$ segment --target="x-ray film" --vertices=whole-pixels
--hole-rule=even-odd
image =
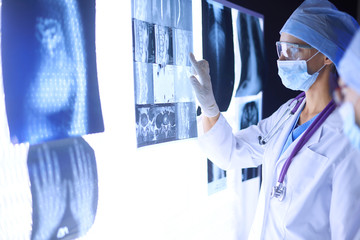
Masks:
[[[191,15],[192,13],[192,0],[173,0],[174,4],[173,10],[174,20],[174,25],[175,29],[181,29],[185,30],[193,32],[192,31],[192,19]]]
[[[197,137],[196,110],[195,98],[189,79],[190,66],[189,54],[193,49],[192,16],[192,0],[183,1],[173,0],[166,1],[162,0],[146,1],[147,7],[151,1],[151,7],[148,12],[144,9],[143,0],[132,0],[133,48],[135,99],[137,147],[189,138]]]
[[[196,112],[195,103],[190,102],[187,102],[183,103],[177,103],[176,106],[176,122],[182,124],[177,124],[177,139],[181,139],[192,138],[197,136],[197,131]]]
[[[136,62],[151,63],[155,63],[155,31],[154,24],[147,22],[142,21],[135,19],[133,19],[133,39],[134,61]]]
[[[49,0],[2,0],[2,32],[1,37],[3,78],[7,113],[12,143],[29,142],[33,144],[45,141],[100,132],[104,130],[97,79],[95,48],[95,1],[73,0],[59,0],[55,1]]]
[[[152,17],[153,23],[164,26],[170,27],[174,27],[174,13],[173,15],[175,4],[176,4],[178,0],[152,0]]]
[[[256,125],[261,119],[262,115],[262,91],[259,94],[251,96],[243,97],[236,98],[238,109],[237,113],[238,117],[237,116],[238,122],[238,130],[244,129],[252,125]],[[242,169],[242,182],[259,176],[259,167],[255,168],[248,168]]]
[[[263,82],[265,77],[265,59],[264,38],[264,34],[262,28],[262,18],[253,15],[238,11],[236,18],[237,36],[240,54],[241,62],[241,72],[240,76],[239,83],[236,90],[236,97],[255,95],[261,91]]]
[[[155,25],[155,43],[156,55],[155,60],[156,58],[156,63],[161,65],[163,66],[171,64],[173,64],[173,41],[172,28],[164,26],[159,25]]]
[[[28,168],[31,185],[31,189],[33,204],[33,223],[31,239],[74,239],[78,237],[84,236],[91,227],[93,225],[97,209],[98,197],[98,183],[96,161],[94,151],[88,143],[83,138],[67,138],[69,139],[49,142],[30,146],[28,157]]]
[[[190,59],[189,61],[188,54],[189,52],[193,52],[192,45],[192,40],[193,36],[191,31],[183,30],[179,29],[175,29],[173,32],[174,36],[173,38],[174,44],[174,52],[175,64],[179,66],[191,66]]]
[[[154,97],[153,76],[153,64],[149,63],[138,62],[134,62],[134,69],[135,91],[135,100],[136,104],[153,104],[154,102]]]
[[[211,80],[216,101],[219,107],[220,111],[226,111],[229,107],[233,92],[235,75],[234,62],[234,48],[232,20],[231,9],[211,0],[202,0],[202,24],[203,46],[203,58],[209,62]]]
[[[177,135],[176,112],[175,104],[165,104],[163,105],[138,105],[136,108],[137,138],[138,146],[142,146],[147,145],[175,140]]]
[[[156,104],[161,103],[173,103],[175,99],[174,98],[175,93],[174,84],[175,79],[176,75],[175,66],[173,65],[166,65],[154,64],[153,67],[154,90],[154,100]]]
[[[175,90],[175,101],[178,102],[195,102],[195,97],[192,91],[192,87],[190,82],[189,79],[189,72],[191,71],[191,67],[187,66],[175,66],[176,75],[174,80]]]
[[[226,171],[223,170],[214,164],[208,159],[207,161],[208,171],[208,195],[211,195],[222,190],[226,189],[227,185]]]
[[[132,3],[132,14],[133,18],[143,21],[148,22],[153,22],[152,19],[152,1],[146,0],[133,0]]]

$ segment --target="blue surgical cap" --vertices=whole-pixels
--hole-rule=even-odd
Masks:
[[[359,29],[351,42],[351,43],[345,53],[339,64],[339,66],[338,71],[342,79],[346,84],[348,86],[355,90],[360,96],[360,31]]]
[[[330,59],[338,69],[338,64],[351,40],[359,26],[355,19],[348,14],[344,12],[339,11],[333,4],[326,0],[306,0],[294,11],[281,30],[280,33],[285,32],[307,43],[318,50]]]

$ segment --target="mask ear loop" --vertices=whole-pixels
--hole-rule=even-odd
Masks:
[[[307,60],[305,61],[308,62],[309,61],[317,55],[320,51],[317,51],[316,53]]]
[[[314,55],[307,60],[305,61],[308,62],[309,61],[317,55],[320,51],[317,51]],[[325,63],[319,70],[312,74],[311,75],[318,73],[327,65]]]

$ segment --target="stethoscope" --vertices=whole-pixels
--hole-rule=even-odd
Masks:
[[[260,136],[258,136],[259,143],[260,145],[264,145],[278,132],[281,127],[291,116],[295,114],[298,109],[305,98],[305,92],[303,92],[300,94],[291,101],[288,105],[287,109],[279,119],[279,120],[275,125],[264,137]]]
[[[322,124],[327,118],[336,108],[336,104],[334,100],[331,100],[330,102],[317,117],[307,129],[294,148],[291,153],[281,170],[280,175],[276,184],[272,189],[271,194],[271,198],[276,197],[280,202],[284,199],[286,192],[286,188],[284,182],[285,176],[292,161],[295,156],[305,144]],[[279,120],[275,125],[270,131],[270,132],[263,137],[259,135],[259,144],[264,145],[278,132],[281,127],[290,116],[294,115],[305,98],[305,93],[303,92],[292,100],[289,104],[287,109]]]

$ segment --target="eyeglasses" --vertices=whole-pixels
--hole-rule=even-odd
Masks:
[[[276,48],[278,57],[284,56],[286,59],[287,60],[297,60],[301,59],[302,55],[302,53],[301,55],[302,49],[311,49],[314,47],[308,46],[310,45],[291,43],[278,41],[276,43]]]

